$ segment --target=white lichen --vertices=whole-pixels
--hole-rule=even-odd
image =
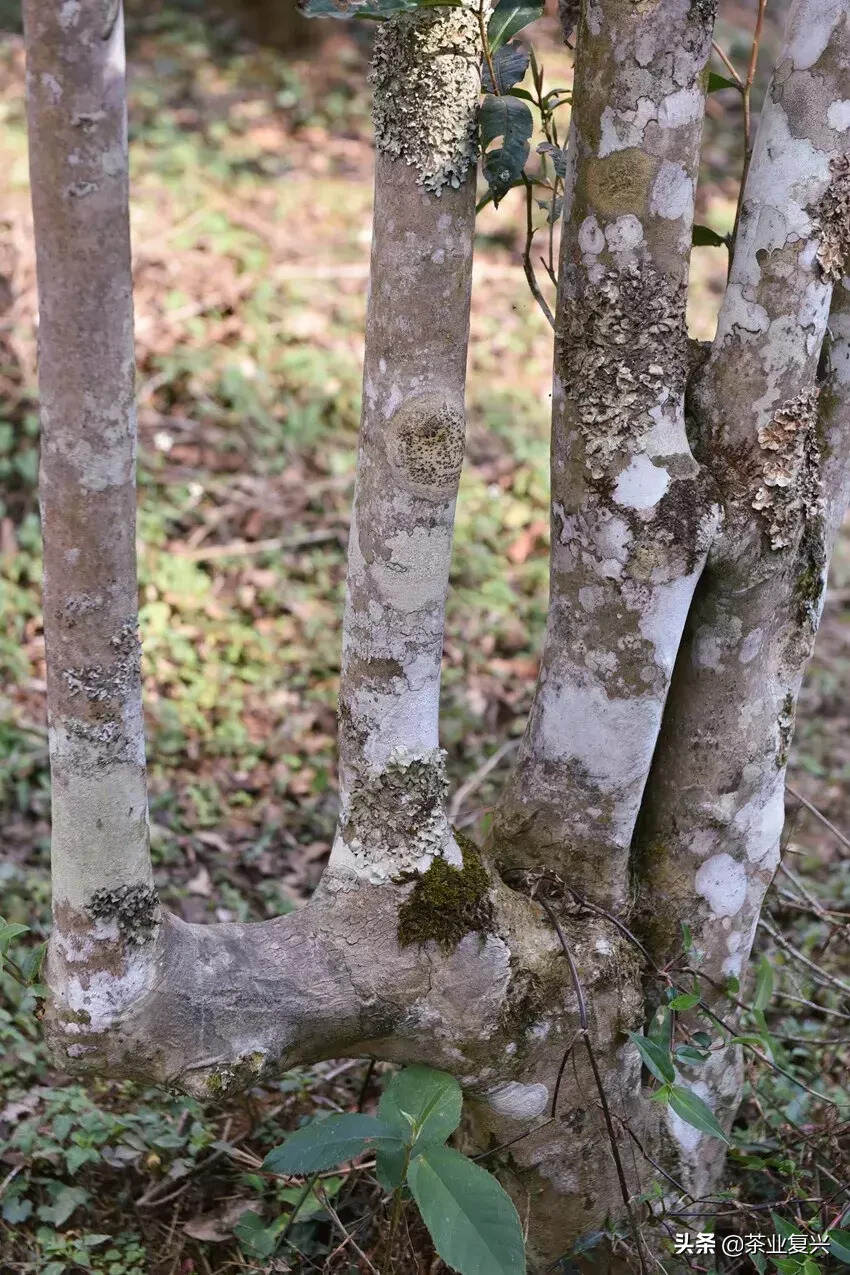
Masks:
[[[835,284],[842,278],[850,255],[850,155],[844,154],[833,159],[830,165],[832,176],[829,184],[818,206],[817,220],[820,230],[817,258],[824,277]]]
[[[480,90],[480,33],[476,14],[463,7],[443,7],[397,15],[381,24],[376,34],[370,76],[374,92],[373,115],[376,149],[417,169],[419,185],[439,196],[445,187],[459,188],[474,165],[478,154],[477,118]]]
[[[820,517],[823,511],[823,502],[820,473],[820,450],[817,433],[818,388],[812,388],[785,402],[777,409],[770,421],[759,429],[758,438],[762,456],[760,481],[751,506],[763,516],[770,548],[780,550],[792,545],[802,527]]]
[[[619,452],[639,451],[653,422],[649,412],[682,389],[686,373],[687,353],[683,296],[646,261],[607,272],[599,282],[588,285],[568,309],[565,330],[560,334],[563,392],[570,398],[584,439],[587,462],[591,476],[598,479],[605,475],[611,461]]]

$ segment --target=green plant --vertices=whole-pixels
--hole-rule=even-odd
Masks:
[[[409,1191],[443,1261],[462,1275],[523,1275],[525,1267],[523,1234],[514,1205],[494,1177],[461,1153],[444,1144],[461,1122],[462,1094],[458,1082],[449,1074],[415,1065],[395,1074],[380,1100],[377,1117],[363,1114],[341,1114],[313,1120],[268,1154],[263,1166],[274,1173],[314,1175],[367,1152],[375,1151],[377,1179],[392,1198],[391,1220],[385,1248],[390,1253]]]

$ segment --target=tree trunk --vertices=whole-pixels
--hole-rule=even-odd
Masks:
[[[706,362],[688,384],[685,294],[713,9],[708,0],[606,0],[586,6],[580,24],[563,232],[553,395],[551,601],[541,671],[521,752],[483,850],[450,828],[438,727],[439,683],[455,501],[463,454],[481,42],[478,16],[464,8],[429,8],[382,23],[374,51],[376,186],[361,433],[350,545],[340,702],[340,818],[327,873],[307,908],[261,924],[189,925],[158,909],[148,851],[135,580],[133,354],[121,10],[113,1],[48,6],[25,0],[29,111],[39,290],[45,597],[53,802],[54,928],[50,946],[48,1034],[63,1069],[153,1080],[210,1098],[299,1064],[347,1054],[432,1064],[457,1074],[471,1101],[468,1136],[491,1157],[529,1224],[529,1263],[538,1271],[606,1222],[624,1223],[624,1241],[587,1259],[598,1271],[646,1260],[631,1202],[661,1167],[688,1192],[700,1193],[717,1183],[723,1149],[656,1101],[629,1034],[655,1013],[661,984],[689,977],[682,924],[706,955],[700,972],[704,1009],[717,1012],[726,976],[744,971],[764,893],[776,864],[795,701],[819,616],[829,552],[850,488],[847,447],[850,371],[850,285],[839,283],[848,247],[850,51],[847,5],[797,0],[758,133],[720,326]],[[731,1046],[684,1080],[729,1128],[740,1097],[740,1067]],[[817,376],[830,308],[832,341]]]

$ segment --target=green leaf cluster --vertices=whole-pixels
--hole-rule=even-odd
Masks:
[[[493,1176],[445,1143],[461,1122],[462,1094],[458,1082],[447,1073],[415,1065],[396,1074],[381,1097],[377,1115],[341,1114],[310,1122],[269,1153],[264,1162],[265,1169],[282,1174],[314,1174],[366,1153],[375,1152],[377,1176],[386,1190],[397,1196],[406,1187],[412,1195],[443,1262],[463,1275],[523,1275],[526,1270],[522,1229],[513,1203]],[[256,1223],[246,1221],[244,1226],[258,1230]]]

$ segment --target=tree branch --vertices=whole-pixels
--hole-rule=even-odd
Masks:
[[[692,407],[725,503],[725,525],[696,594],[663,723],[635,845],[643,939],[659,965],[671,958],[681,944],[681,922],[691,927],[694,946],[705,954],[699,971],[722,987],[745,968],[765,891],[777,866],[784,813],[784,782],[798,690],[820,615],[828,558],[849,489],[847,295],[842,284],[833,297],[833,371],[817,392],[816,375],[835,276],[847,243],[845,203],[848,133],[840,104],[850,97],[850,37],[847,8],[799,0],[790,13],[785,43],[761,118],[748,177],[730,277],[712,350],[692,394]],[[719,1053],[701,1074],[717,1099],[716,1116],[729,1121],[739,1094],[726,1073],[729,1058]],[[688,1164],[679,1171],[691,1190],[718,1168],[708,1139],[681,1146]]]
[[[625,0],[611,0],[599,21],[581,21],[564,201],[552,419],[552,543],[550,608],[538,687],[516,770],[495,822],[494,847],[501,862],[561,870],[582,893],[616,909],[626,899],[628,850],[687,609],[714,527],[712,500],[688,446],[684,426],[686,360],[685,299],[704,96],[703,69],[711,47],[712,19],[707,6],[667,0],[646,11]]]
[[[349,555],[340,698],[340,769],[342,813],[330,865],[331,873],[385,880],[426,868],[436,853],[462,863],[445,814],[445,772],[438,739],[439,684],[455,502],[465,446],[464,392],[475,209],[476,124],[480,84],[481,38],[476,14],[463,8],[441,8],[400,15],[384,23],[377,33],[372,71],[377,146],[374,221],[365,353],[363,411]]]
[[[41,420],[41,492],[44,545],[44,621],[47,651],[49,736],[52,788],[53,933],[48,964],[63,976],[68,1010],[106,1019],[148,984],[158,914],[149,858],[135,558],[135,453],[134,356],[122,14],[104,39],[99,6],[79,5],[65,9],[28,0],[24,7],[27,52],[30,167],[38,271]]]

